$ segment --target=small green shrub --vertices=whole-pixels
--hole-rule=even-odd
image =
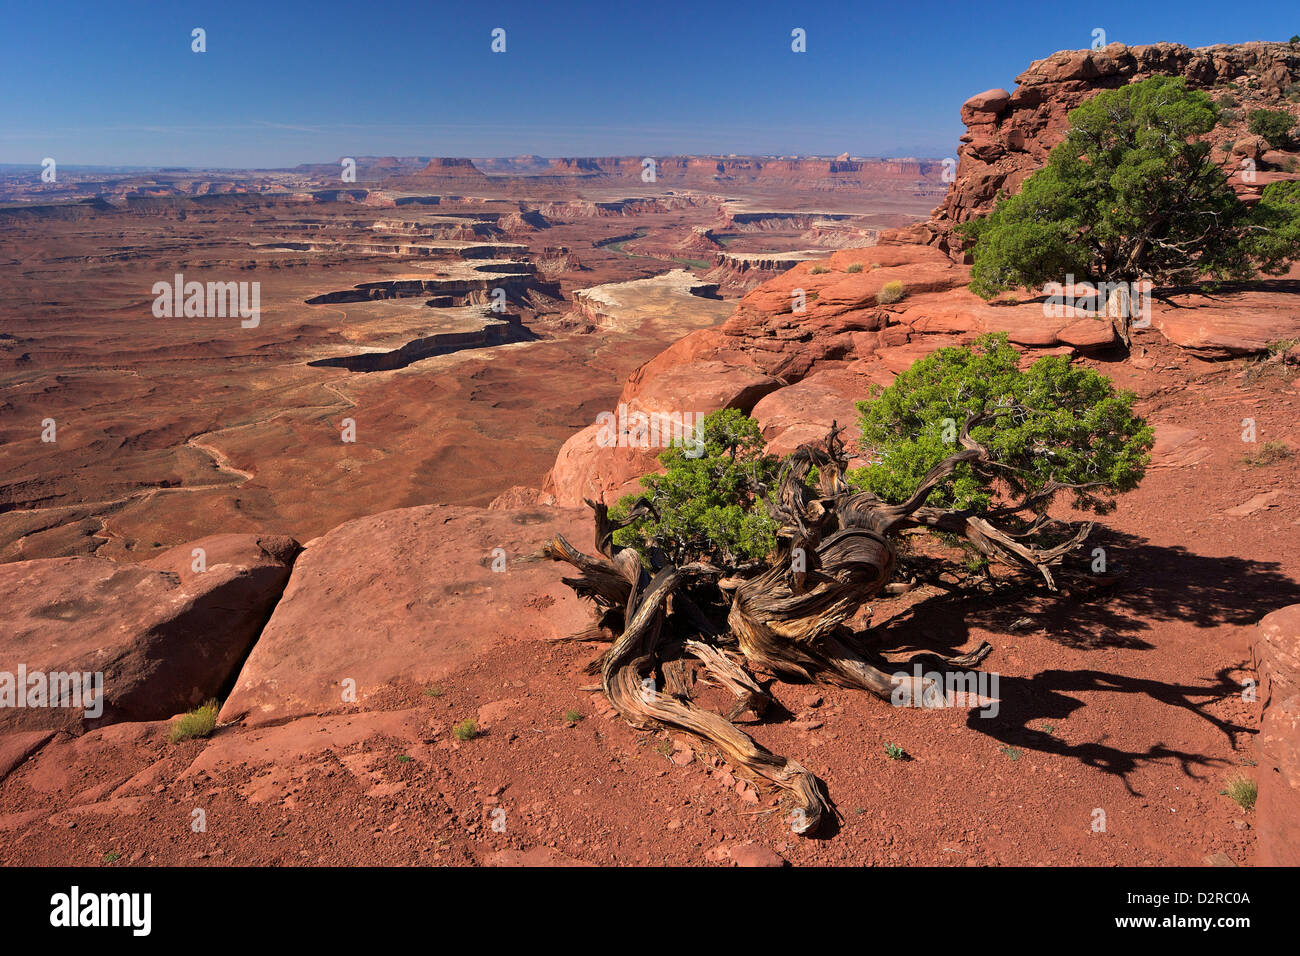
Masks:
[[[897,745],[892,743],[885,743],[884,748],[887,757],[892,760],[902,760],[906,759],[908,755],[904,749]]]
[[[815,266],[810,269],[810,274],[816,275],[829,273],[827,272],[831,271],[827,268],[819,265],[820,266]]]
[[[1251,133],[1260,136],[1273,148],[1283,148],[1290,143],[1292,131],[1296,124],[1296,120],[1290,113],[1280,110],[1257,109],[1251,111],[1248,117],[1248,128]]]
[[[641,482],[647,497],[656,500],[657,517],[643,516],[615,533],[615,544],[636,548],[644,556],[650,546],[663,547],[678,566],[697,560],[717,560],[729,564],[733,558],[750,559],[762,558],[775,548],[778,525],[766,504],[776,492],[778,461],[764,451],[765,443],[755,420],[734,409],[724,409],[704,417],[701,443],[691,446],[677,440],[659,456],[666,473],[642,476]],[[627,495],[609,510],[612,521],[624,520],[640,496]]]
[[[1018,761],[1021,755],[1021,751],[1014,747],[1007,746],[1002,748],[1001,752],[1013,762]]]
[[[456,738],[461,741],[468,741],[473,739],[478,736],[479,730],[475,719],[466,719],[454,725],[453,729],[453,733]]]
[[[1228,781],[1226,788],[1222,793],[1226,794],[1243,809],[1249,811],[1254,807],[1257,799],[1258,791],[1257,783],[1243,776],[1237,776]]]
[[[847,267],[845,271],[850,274],[855,274],[863,271],[863,263],[852,263]]]
[[[174,743],[196,738],[206,738],[212,733],[216,726],[219,707],[215,701],[210,701],[177,719],[170,729],[169,740]]]
[[[848,474],[849,483],[894,504],[907,500],[928,471],[959,449],[958,434],[969,414],[1002,410],[994,421],[971,429],[971,437],[986,447],[1000,465],[996,480],[964,463],[958,466],[951,484],[932,493],[930,504],[978,511],[1040,493],[1053,482],[1070,485],[1099,484],[1071,492],[1075,506],[1104,513],[1113,507],[1112,495],[1133,489],[1144,475],[1154,435],[1143,419],[1133,413],[1134,394],[1117,391],[1108,378],[1059,356],[1043,357],[1021,372],[1018,354],[1004,334],[982,336],[969,346],[942,348],[917,362],[871,400],[858,403],[862,433],[861,447],[870,454],[871,463]],[[1050,502],[1051,494],[1034,510],[1043,512]]]
[[[891,280],[883,285],[876,295],[877,304],[882,305],[893,304],[903,299],[905,295],[905,286],[900,280]]]
[[[1244,458],[1243,463],[1253,467],[1265,467],[1294,457],[1295,451],[1283,441],[1267,441],[1256,455]]]
[[[573,709],[569,709],[564,712],[563,717],[564,720],[571,723],[575,723],[583,720],[585,715],[578,711]]]

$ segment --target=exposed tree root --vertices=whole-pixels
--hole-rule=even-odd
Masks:
[[[898,559],[891,536],[912,526],[958,534],[992,560],[1038,573],[1054,588],[1051,571],[1092,529],[1087,523],[1046,548],[1030,543],[1044,523],[1041,517],[1009,530],[995,526],[989,516],[927,506],[926,502],[964,463],[989,475],[999,468],[969,430],[1002,412],[970,416],[961,430],[958,451],[932,468],[907,501],[891,505],[865,493],[852,494],[843,477],[848,461],[834,425],[825,442],[801,446],[785,462],[777,495],[778,549],[764,567],[722,568],[700,563],[673,567],[656,548],[647,551],[648,571],[635,551],[614,545],[614,533],[638,515],[655,513],[653,504],[642,499],[623,523],[611,521],[605,503],[588,502],[595,514],[597,556],[580,552],[558,535],[538,555],[571,564],[580,574],[564,582],[597,605],[599,621],[572,639],[614,642],[600,660],[601,686],[612,705],[629,724],[640,729],[667,727],[693,734],[718,750],[739,772],[788,792],[793,803],[792,828],[799,833],[813,833],[831,806],[816,777],[794,761],[768,751],[732,722],[747,710],[760,720],[774,701],[755,670],[796,681],[860,688],[887,700],[898,690],[908,690],[910,700],[924,699],[931,679],[903,673],[903,667],[924,663],[933,669],[976,666],[993,650],[987,642],[968,654],[945,658],[927,651],[898,661],[861,646],[843,625],[867,601],[890,590]],[[704,681],[725,688],[735,700],[726,717],[694,703],[695,670],[702,669]],[[995,513],[1006,519],[1038,503],[1029,500]],[[727,594],[731,596],[724,626],[717,618]],[[815,467],[817,488],[807,482]]]

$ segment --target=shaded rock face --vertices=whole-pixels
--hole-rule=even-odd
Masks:
[[[1300,866],[1300,605],[1293,605],[1270,613],[1259,622],[1253,652],[1260,681],[1260,698],[1263,709],[1257,744],[1259,758],[1258,795],[1256,806],[1256,864],[1268,866]]]
[[[1000,191],[1015,193],[1032,172],[1043,166],[1051,149],[1065,138],[1069,112],[1096,93],[1157,75],[1184,77],[1189,88],[1205,90],[1249,76],[1253,94],[1284,107],[1282,96],[1300,82],[1300,49],[1281,43],[1260,42],[1193,49],[1178,44],[1166,43],[1129,47],[1115,42],[1101,50],[1063,51],[1033,63],[1018,79],[1014,92],[996,89],[972,96],[962,107],[961,118],[968,128],[961,140],[954,180],[942,204],[933,211],[930,222],[883,233],[879,241],[886,244],[915,242],[934,245],[956,257],[961,246],[951,235],[952,226],[990,212]],[[1225,138],[1239,141],[1235,154],[1259,157],[1266,145],[1248,143],[1243,130],[1225,133]]]
[[[32,703],[32,680],[49,688],[69,706],[0,706],[0,731],[66,730],[74,733],[106,723],[165,719],[218,696],[231,681],[283,590],[299,547],[290,537],[224,533],[176,547],[141,565],[123,565],[106,559],[81,557],[33,560],[0,565],[0,591],[7,595],[0,619],[0,672],[15,676],[21,668],[28,674],[27,702]],[[80,681],[76,689],[52,675],[75,673],[82,675],[102,674],[102,711],[86,697],[93,697],[96,678]]]
[[[545,640],[574,633],[589,623],[590,613],[560,580],[550,563],[523,561],[557,532],[579,547],[590,547],[590,512],[554,509],[492,510],[454,506],[427,506],[389,511],[345,523],[310,544],[299,559],[282,598],[248,658],[219,716],[223,723],[243,718],[248,725],[275,723],[303,715],[352,710],[396,681],[426,686],[498,641]]]

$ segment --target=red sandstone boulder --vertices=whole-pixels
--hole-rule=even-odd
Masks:
[[[278,535],[226,534],[204,538],[170,550],[142,565],[125,565],[99,558],[80,557],[33,560],[0,565],[0,591],[6,598],[0,617],[0,671],[15,674],[21,666],[40,683],[52,673],[102,673],[103,711],[83,699],[80,706],[0,707],[0,731],[58,729],[79,732],[87,727],[120,721],[143,721],[167,718],[217,696],[235,673],[283,590],[299,547],[293,539]]]
[[[845,430],[845,438],[852,439],[856,434],[857,411],[855,403],[869,397],[873,384],[867,377],[855,371],[844,369],[828,369],[814,373],[795,384],[770,393],[754,406],[752,416],[757,420],[764,439],[769,443],[768,451],[777,454],[786,454],[805,441],[824,439],[833,421]],[[786,435],[797,429],[797,439],[792,446]]]
[[[634,396],[622,396],[630,409],[663,415],[710,412],[725,408],[735,408],[748,412],[761,397],[781,386],[779,381],[752,368],[734,365],[715,360],[704,360],[665,368],[653,378],[641,383]]]
[[[995,88],[972,96],[961,106],[961,117],[963,122],[968,124],[983,116],[999,114],[1009,103],[1011,95],[1008,91],[999,88]]]
[[[543,491],[563,507],[581,507],[584,499],[597,500],[602,497],[611,502],[639,487],[639,477],[660,469],[658,458],[661,448],[645,448],[627,443],[627,434],[623,433],[624,445],[605,445],[608,433],[601,424],[593,424],[567,439],[559,451],[554,464],[544,479]]]
[[[1258,795],[1256,805],[1256,864],[1270,866],[1300,866],[1300,605],[1293,605],[1273,612],[1259,622],[1253,653],[1260,680],[1260,697],[1263,713],[1256,743],[1258,755]]]
[[[222,722],[243,718],[248,725],[266,724],[308,714],[353,710],[396,681],[419,686],[438,679],[500,641],[547,640],[577,631],[590,621],[590,612],[564,584],[550,562],[522,562],[558,532],[582,549],[591,547],[592,523],[587,509],[492,510],[452,506],[427,506],[389,511],[345,523],[313,542],[300,556],[288,584],[220,713]],[[355,689],[354,702],[344,696]]]
[[[1300,302],[1294,302],[1295,296],[1268,292],[1247,292],[1212,298],[1197,296],[1177,297],[1174,308],[1162,303],[1153,303],[1152,324],[1171,343],[1210,357],[1224,357],[1262,352],[1274,341],[1300,338]]]
[[[620,400],[628,403],[638,396],[643,383],[652,380],[664,371],[672,367],[715,356],[719,349],[724,347],[722,337],[716,329],[701,329],[686,335],[634,371],[626,380]]]
[[[584,498],[613,500],[639,488],[639,477],[660,469],[658,456],[676,438],[693,433],[703,415],[724,408],[736,408],[748,413],[762,396],[780,387],[781,382],[746,365],[734,365],[715,359],[675,364],[654,360],[654,374],[626,385],[618,408],[607,411],[605,420],[596,422],[569,438],[560,450],[542,489],[563,507],[581,506]],[[637,416],[648,416],[648,431],[640,431]]]

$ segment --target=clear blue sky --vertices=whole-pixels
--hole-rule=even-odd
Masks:
[[[1097,26],[1112,40],[1133,44],[1168,40],[1195,46],[1260,39],[1283,40],[1300,31],[1300,6],[1293,2],[1060,2],[770,3],[644,2],[387,2],[380,0],[293,2],[12,2],[6,3],[0,43],[0,163],[36,163],[51,155],[61,164],[281,166],[353,155],[443,155],[452,156],[767,153],[948,156],[957,148],[959,104],[972,93],[1012,83],[1029,62],[1058,50],[1087,48]],[[792,53],[790,33],[797,26],[807,31],[807,53]],[[190,52],[193,27],[207,29],[207,53]],[[489,51],[494,27],[506,29],[506,53]]]

